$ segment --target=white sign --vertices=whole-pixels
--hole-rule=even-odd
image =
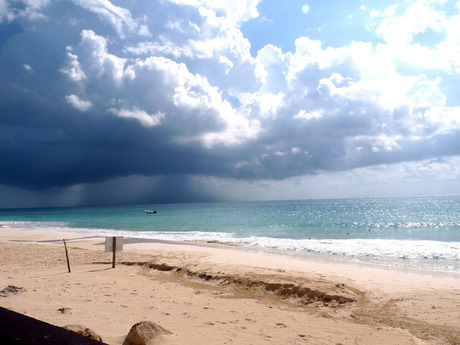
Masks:
[[[114,237],[106,237],[105,246],[105,252],[113,252],[113,241]],[[118,251],[123,251],[123,236],[117,236],[116,239],[116,243],[115,250]]]

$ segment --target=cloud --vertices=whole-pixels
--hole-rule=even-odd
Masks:
[[[89,101],[85,101],[80,99],[78,96],[74,95],[69,95],[65,97],[68,103],[78,110],[84,112],[88,110],[92,107],[92,103]]]
[[[382,11],[373,11],[371,25],[376,34],[385,40],[386,45],[382,46],[387,54],[393,59],[410,66],[435,70],[455,71],[459,73],[459,60],[458,56],[459,50],[459,15],[458,10],[453,13],[445,10],[441,3],[422,0],[409,2],[406,7],[395,5],[389,7]],[[422,36],[430,32],[435,42],[426,42]]]
[[[137,118],[144,126],[156,126],[163,122],[166,130],[170,129],[178,142],[199,141],[209,146],[218,143],[232,144],[255,136],[259,129],[257,121],[250,121],[232,107],[228,101],[224,100],[218,90],[199,74],[192,74],[185,65],[164,57],[151,56],[145,59],[128,60],[109,53],[106,39],[97,35],[92,31],[84,30],[81,34],[82,39],[78,46],[72,49],[77,55],[70,54],[68,66],[61,70],[70,76],[71,80],[78,83],[81,87],[97,91],[98,98],[104,96],[99,104],[115,116]],[[75,78],[74,74],[88,76],[85,78]],[[78,60],[78,73],[73,73]],[[113,107],[113,103],[122,108],[118,110]],[[175,124],[179,122],[185,125],[180,127]],[[110,98],[117,94],[117,99]],[[158,114],[153,116],[146,112]],[[145,107],[146,110],[138,110]]]
[[[320,119],[323,115],[324,111],[321,109],[310,112],[306,112],[305,110],[300,110],[298,114],[294,116],[294,119],[302,119],[307,121],[315,119]]]
[[[0,0],[0,24],[4,20],[11,22],[16,19],[20,18],[24,18],[28,19],[32,21],[37,20],[42,20],[48,18],[42,13],[42,9],[50,4],[50,0],[20,0],[12,2],[5,0]]]
[[[118,57],[108,52],[106,39],[96,34],[91,30],[82,30],[81,35],[81,41],[79,45],[79,49],[82,53],[80,56],[68,55],[70,59],[68,69],[64,69],[64,73],[75,66],[75,61],[80,61],[77,67],[82,69],[82,78],[70,78],[76,81],[80,81],[85,79],[83,76],[89,75],[93,78],[107,78],[114,82],[118,81],[123,77],[124,71],[124,67],[126,59]]]
[[[184,63],[191,72],[205,76],[215,86],[227,90],[231,95],[243,92],[252,92],[256,90],[259,82],[254,60],[250,53],[250,44],[235,24],[230,18],[218,14],[216,10],[224,10],[219,6],[215,7],[216,3],[209,7],[196,7],[193,20],[178,19],[174,21],[168,20],[164,22],[162,29],[168,29],[157,34],[158,39],[142,40],[134,44],[129,44],[124,48],[124,52],[132,54],[137,57],[163,56],[180,63]],[[177,16],[181,15],[184,8],[175,9]],[[228,11],[230,11],[233,5],[229,6]]]
[[[219,1],[209,0],[169,0],[172,2],[182,5],[187,5],[194,6],[200,8],[208,8],[214,11],[225,12],[225,16],[222,18],[227,18],[232,25],[239,26],[240,23],[259,16],[258,12],[257,7],[261,0],[223,0]]]
[[[264,196],[263,185],[275,190],[290,189],[289,195],[298,195],[286,185],[307,181],[312,188],[325,176],[331,179],[330,192],[337,186],[338,176],[355,182],[363,175],[390,171],[402,179],[408,174],[432,176],[443,176],[441,167],[451,166],[460,153],[460,107],[446,94],[446,87],[454,90],[459,72],[458,9],[449,12],[439,3],[421,1],[380,9],[357,8],[361,16],[369,16],[367,24],[374,41],[352,41],[336,48],[307,36],[297,38],[294,51],[285,51],[274,45],[267,45],[251,56],[251,44],[241,31],[242,24],[257,17],[259,1],[176,0],[147,3],[76,0],[61,7],[57,1],[26,1],[17,6],[0,1],[0,23],[7,33],[0,44],[0,185],[35,190],[63,189],[81,196],[78,202],[97,201],[89,195],[100,190],[108,190],[118,183],[126,186],[137,183],[158,191],[157,180],[178,183],[182,178],[187,191],[200,197],[219,198],[213,188],[227,196],[236,197],[229,181],[238,181],[241,194],[247,188]],[[208,191],[202,194],[191,186],[193,181]],[[429,33],[436,44],[429,44],[423,33]],[[436,168],[424,171],[423,164]],[[186,197],[175,188],[176,196]]]
[[[304,4],[306,5],[303,5],[301,9],[302,13],[306,14],[309,13],[310,9],[310,6],[308,4]]]
[[[155,115],[151,115],[144,111],[137,109],[135,106],[132,110],[126,109],[118,109],[110,108],[108,111],[119,117],[124,118],[131,118],[137,120],[144,126],[150,127],[157,126],[161,124],[161,120],[165,117],[165,113],[159,112]]]
[[[68,187],[50,188],[43,191],[29,190],[0,185],[0,192],[3,197],[0,201],[0,208],[15,207],[34,207],[38,205],[45,205],[59,207],[77,205],[124,204],[237,200],[251,201],[280,199],[288,200],[314,198],[386,197],[432,195],[449,195],[460,189],[460,162],[458,156],[444,159],[424,160],[417,162],[404,162],[392,165],[381,165],[336,172],[324,172],[320,174],[292,177],[278,181],[270,180],[240,180],[192,175],[145,176],[135,175],[114,178],[98,183],[84,183]]]
[[[71,47],[67,47],[68,52],[67,54],[69,62],[67,67],[63,68],[61,68],[60,72],[67,74],[72,81],[77,81],[75,82],[81,81],[87,78],[85,74],[81,68],[80,64],[78,60],[78,56],[75,55],[71,53],[72,49]]]
[[[75,4],[87,10],[96,14],[104,21],[108,22],[116,31],[121,37],[125,37],[125,32],[132,33],[136,33],[143,36],[149,36],[151,35],[146,25],[142,24],[142,19],[133,19],[131,13],[128,9],[114,5],[108,0],[72,0]]]

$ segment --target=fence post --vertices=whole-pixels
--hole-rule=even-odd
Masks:
[[[65,250],[67,263],[68,271],[70,274],[71,272],[69,259],[68,252],[65,239],[63,239]]]

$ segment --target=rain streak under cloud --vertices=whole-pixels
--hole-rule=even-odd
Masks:
[[[460,193],[460,84],[460,5],[457,1],[351,2],[248,0],[231,1],[193,0],[137,1],[81,0],[66,1],[40,0],[0,1],[0,191],[3,196],[0,207],[221,200],[252,200]]]

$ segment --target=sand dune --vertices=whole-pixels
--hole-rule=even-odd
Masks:
[[[23,287],[28,291],[0,298],[1,306],[59,326],[78,324],[91,328],[110,344],[121,344],[133,324],[145,320],[153,321],[173,333],[161,337],[157,343],[164,344],[406,344],[460,344],[460,280],[456,277],[431,276],[314,262],[260,253],[250,253],[223,246],[190,245],[131,241],[125,244],[123,252],[117,254],[117,267],[111,268],[111,254],[104,252],[103,239],[75,234],[40,231],[26,231],[0,228],[0,290],[9,285]],[[68,273],[62,238],[66,237],[72,273]]]

